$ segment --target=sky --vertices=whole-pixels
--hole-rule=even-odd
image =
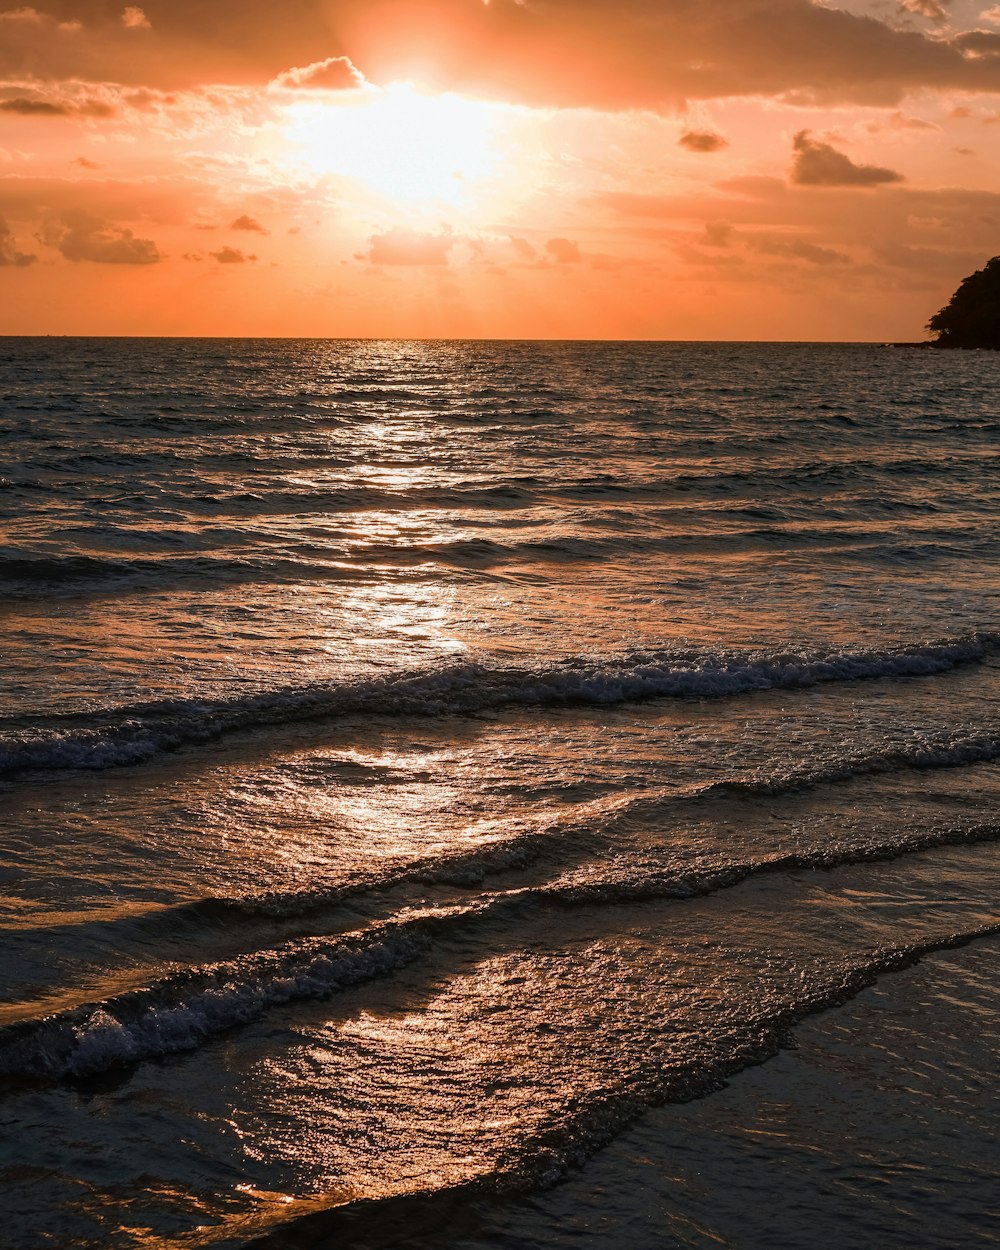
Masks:
[[[1000,251],[1000,4],[968,0],[596,0],[199,0],[40,0],[39,6],[0,2],[0,333],[747,340],[913,340],[963,277]]]

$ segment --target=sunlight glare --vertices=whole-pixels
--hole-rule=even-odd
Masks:
[[[495,106],[449,94],[433,95],[422,93],[409,84],[396,84],[337,106],[309,102],[288,106],[287,138],[300,149],[300,158],[313,172],[352,177],[393,201],[413,205],[441,203],[461,204],[492,172],[497,160],[497,111]]]

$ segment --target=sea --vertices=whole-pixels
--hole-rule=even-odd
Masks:
[[[976,1247],[1000,1244],[997,1050],[1000,1046],[1000,578],[1000,353],[902,350],[874,345],[51,338],[0,338],[0,1241],[6,1250],[411,1247],[620,1250]]]

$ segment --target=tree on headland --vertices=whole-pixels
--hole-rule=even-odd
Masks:
[[[927,328],[938,336],[933,346],[941,348],[982,348],[1000,350],[1000,256],[994,256],[984,267],[965,278],[945,306],[931,317]]]

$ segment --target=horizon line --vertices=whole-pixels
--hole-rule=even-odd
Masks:
[[[188,334],[90,334],[74,332],[0,332],[0,340],[41,339],[131,340],[140,341],[260,341],[291,342],[297,341],[328,342],[498,343],[558,343],[700,345],[755,345],[936,347],[934,340],[842,339],[748,339],[741,338],[693,339],[647,337],[600,337],[492,336],[350,335]]]

